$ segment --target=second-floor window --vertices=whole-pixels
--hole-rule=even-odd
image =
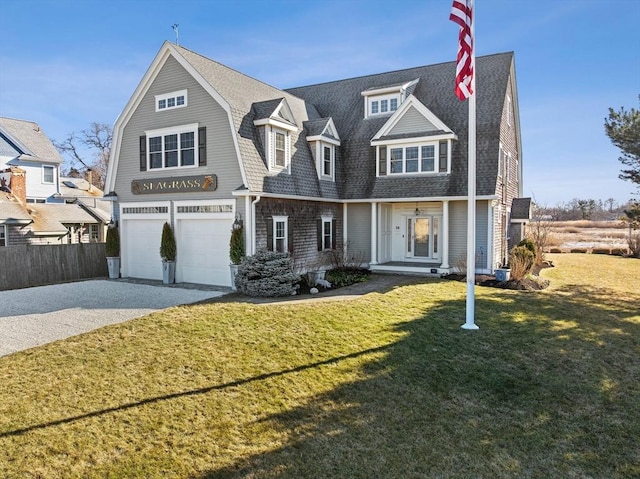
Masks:
[[[43,165],[42,170],[42,182],[46,184],[52,184],[54,183],[55,173],[55,168],[56,167],[52,166]]]
[[[290,136],[289,132],[281,129],[270,127],[269,132],[270,137],[269,162],[270,170],[275,171],[279,171],[287,169],[289,166],[290,150]]]
[[[335,147],[331,145],[323,145],[322,152],[323,150],[322,163],[322,176],[329,177],[333,178],[335,150]]]
[[[197,156],[198,152],[197,142],[198,134],[198,129],[197,125],[188,125],[179,128],[149,131],[147,133],[148,170],[169,168],[192,167],[197,166],[198,162]]]

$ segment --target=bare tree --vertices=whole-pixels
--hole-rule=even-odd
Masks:
[[[60,142],[53,141],[54,145],[70,164],[67,174],[73,176],[79,174],[79,169],[83,169],[87,172],[91,172],[91,184],[103,190],[105,182],[112,142],[113,133],[111,125],[93,122],[88,130],[82,130],[79,135],[74,132],[70,133],[64,141]],[[89,154],[92,158],[86,158],[85,154]]]

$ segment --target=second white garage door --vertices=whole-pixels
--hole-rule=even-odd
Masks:
[[[178,219],[176,235],[178,250],[176,269],[176,281],[181,282],[227,286],[231,285],[228,253],[231,228],[233,219]]]

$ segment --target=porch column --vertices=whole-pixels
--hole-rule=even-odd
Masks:
[[[449,200],[443,200],[442,204],[443,208],[442,225],[442,262],[439,268],[446,269],[450,268],[449,261]]]
[[[378,231],[377,222],[377,203],[372,201],[371,208],[371,256],[370,265],[378,265],[377,257],[378,259],[377,248],[377,229]]]

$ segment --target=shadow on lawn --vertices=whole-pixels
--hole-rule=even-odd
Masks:
[[[408,335],[385,349],[385,356],[364,366],[365,379],[342,385],[302,406],[245,426],[244,437],[251,438],[253,429],[272,428],[286,438],[284,444],[225,468],[213,469],[196,477],[200,479],[244,478],[310,478],[509,477],[626,477],[640,473],[634,440],[640,433],[640,421],[632,412],[640,407],[637,379],[640,369],[637,353],[640,326],[625,319],[638,315],[638,298],[616,298],[605,290],[568,287],[551,294],[500,292],[476,299],[476,317],[481,330],[472,332],[459,329],[464,317],[464,300],[445,302],[427,310],[423,316],[398,327]]]

